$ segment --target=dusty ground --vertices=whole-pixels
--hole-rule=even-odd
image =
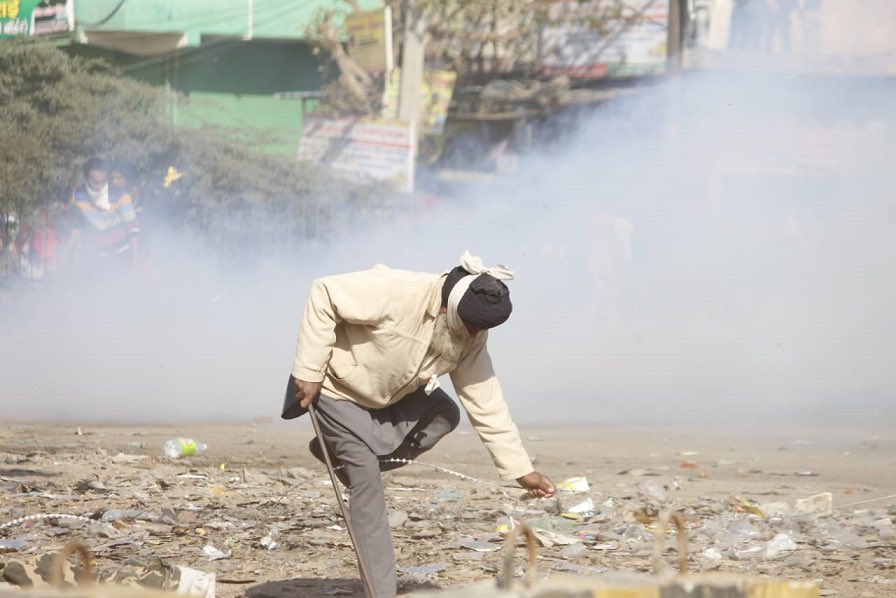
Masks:
[[[0,540],[26,540],[19,550],[0,550],[0,561],[56,550],[73,539],[83,539],[97,553],[100,570],[112,570],[126,559],[156,557],[217,574],[217,596],[225,597],[360,595],[354,556],[324,470],[305,450],[312,433],[307,422],[242,425],[118,426],[68,425],[0,425],[0,524],[31,514],[60,513],[108,519],[119,532],[92,523],[45,519],[0,528]],[[644,483],[657,483],[666,493],[665,504],[683,512],[691,522],[691,568],[822,581],[822,595],[853,597],[896,596],[896,541],[890,519],[896,519],[896,498],[842,509],[827,517],[785,518],[773,521],[736,512],[738,495],[755,504],[793,501],[821,492],[832,491],[835,506],[896,494],[896,432],[885,430],[875,439],[872,431],[814,430],[752,437],[666,430],[586,427],[522,430],[537,467],[558,481],[574,476],[586,476],[592,493],[560,497],[564,508],[591,496],[597,513],[560,532],[585,540],[577,546],[539,547],[539,570],[542,576],[561,571],[590,575],[604,570],[648,571],[650,529],[631,518],[659,506],[643,494]],[[511,511],[517,519],[543,519],[556,509],[556,501],[524,501],[518,491],[460,479],[418,464],[385,476],[400,569],[429,566],[437,573],[403,573],[405,588],[452,587],[496,576],[501,568],[501,551],[473,551],[477,539],[501,546],[496,530]],[[462,431],[452,434],[423,460],[492,482],[499,482],[476,435]],[[159,457],[164,439],[187,435],[209,443],[206,454],[172,463]],[[751,546],[764,546],[779,531],[792,535],[797,548],[774,558],[743,556]],[[720,536],[719,521],[742,521],[757,531],[748,542],[728,546]],[[201,552],[207,544],[230,554],[230,558],[212,561]],[[707,557],[702,551],[716,546],[722,560]],[[260,544],[273,531],[273,550]],[[673,562],[670,539],[667,560]]]

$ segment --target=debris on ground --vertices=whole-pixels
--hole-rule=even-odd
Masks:
[[[498,576],[508,535],[521,522],[531,527],[537,540],[542,575],[591,575],[608,570],[650,572],[659,513],[670,509],[685,518],[692,571],[717,571],[800,580],[822,580],[823,590],[847,573],[860,592],[883,595],[896,589],[896,499],[860,504],[874,496],[867,490],[849,488],[859,505],[849,507],[842,491],[822,491],[829,478],[808,476],[800,487],[771,476],[748,484],[754,475],[739,462],[706,456],[715,477],[728,479],[727,486],[677,467],[682,454],[651,458],[638,468],[628,463],[605,466],[599,482],[583,463],[559,477],[561,491],[551,499],[524,499],[521,491],[491,480],[459,479],[413,464],[383,476],[403,588],[455,588]],[[94,555],[97,573],[102,578],[126,577],[131,568],[174,567],[196,593],[212,587],[219,598],[264,598],[286,593],[311,596],[362,595],[354,553],[325,471],[308,458],[283,455],[254,440],[241,452],[216,453],[214,448],[186,459],[158,459],[156,453],[165,438],[111,441],[104,433],[85,429],[80,436],[68,431],[57,444],[28,441],[28,434],[0,434],[0,571],[0,589],[14,588],[17,567],[10,564],[51,554],[72,540],[84,543]],[[465,463],[443,459],[461,471]],[[673,562],[671,539],[665,559]],[[302,440],[291,440],[300,455]],[[781,455],[792,458],[799,446]]]

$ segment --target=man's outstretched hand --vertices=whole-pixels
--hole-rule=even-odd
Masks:
[[[543,497],[550,497],[554,495],[556,489],[552,481],[546,476],[536,471],[534,471],[522,477],[517,478],[517,483],[528,491],[529,496],[534,498]]]
[[[303,409],[307,409],[312,402],[316,399],[321,389],[322,384],[319,382],[310,382],[292,378],[297,389],[296,395],[296,399],[300,404]]]

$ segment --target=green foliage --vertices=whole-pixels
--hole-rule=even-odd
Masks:
[[[172,127],[168,114],[177,98],[167,91],[118,76],[112,68],[100,62],[73,58],[54,48],[27,42],[0,42],[0,213],[14,213],[25,221],[41,207],[64,202],[81,173],[82,164],[92,156],[127,160],[136,166],[145,197],[161,197],[176,204],[177,225],[184,225],[225,247],[260,236],[297,240],[324,235],[332,222],[327,217],[362,195],[369,197],[371,191],[330,178],[326,173],[304,167],[290,158],[265,154],[246,141],[245,132]],[[184,176],[168,188],[163,186],[164,175],[172,165]]]

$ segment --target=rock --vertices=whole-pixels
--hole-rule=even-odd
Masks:
[[[391,529],[395,529],[400,528],[407,523],[409,518],[407,512],[399,510],[390,512],[388,516],[389,524]]]

